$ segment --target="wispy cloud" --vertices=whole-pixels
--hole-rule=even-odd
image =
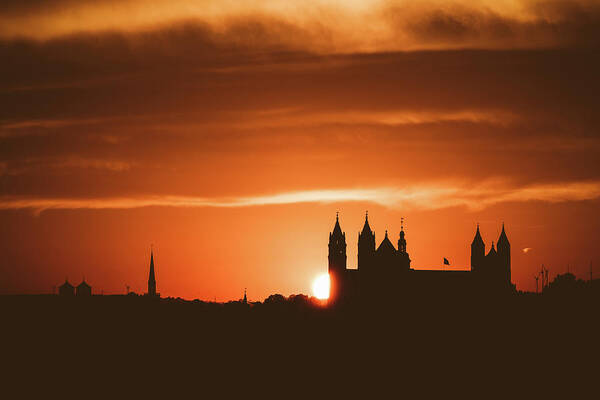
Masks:
[[[465,207],[474,210],[505,202],[523,202],[538,201],[552,203],[589,200],[600,198],[600,182],[574,182],[570,183],[537,185],[514,188],[497,189],[490,183],[476,187],[458,186],[426,186],[401,189],[393,188],[310,190],[288,192],[256,196],[226,197],[160,196],[153,195],[143,196],[99,198],[54,198],[8,197],[0,198],[0,209],[30,209],[37,213],[51,209],[129,209],[147,207],[213,207],[224,208],[313,203],[369,202],[391,208],[416,209],[438,209],[454,207]]]
[[[214,31],[215,40],[229,40],[247,45],[254,46],[266,37],[256,30],[263,23],[279,22],[278,26],[270,28],[270,42],[323,51],[347,52],[362,51],[384,51],[415,48],[464,47],[539,47],[574,42],[597,41],[598,6],[596,0],[521,0],[507,1],[473,0],[422,1],[406,0],[337,1],[331,0],[299,1],[257,0],[240,2],[217,0],[194,1],[186,0],[159,1],[153,0],[103,1],[86,1],[56,0],[49,5],[11,0],[5,0],[7,4],[0,13],[0,38],[28,37],[46,39],[81,32],[116,31],[129,32],[164,25],[193,21],[201,22]],[[251,21],[243,27],[237,26],[240,21]]]

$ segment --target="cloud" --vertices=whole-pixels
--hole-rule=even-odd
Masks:
[[[288,192],[257,196],[227,197],[159,196],[144,196],[101,198],[45,198],[9,197],[0,198],[0,210],[31,209],[38,213],[52,209],[129,209],[147,207],[206,207],[231,208],[280,205],[304,203],[325,203],[368,202],[392,208],[411,209],[440,209],[454,207],[464,207],[475,210],[506,202],[523,202],[536,201],[552,203],[575,201],[592,200],[600,198],[600,182],[574,182],[554,185],[535,185],[510,189],[497,189],[493,183],[475,187],[455,186],[427,186],[402,189],[392,188],[311,190]]]
[[[527,247],[525,248],[524,249],[523,247],[522,252],[525,254],[529,253],[532,249],[533,248]]]
[[[58,158],[34,158],[15,161],[10,164],[5,162],[0,164],[0,175],[8,175],[17,176],[29,173],[34,173],[42,171],[68,171],[72,172],[78,169],[89,169],[102,170],[112,172],[122,172],[129,171],[135,164],[134,162],[110,159],[88,158],[77,156],[69,156]]]
[[[200,3],[192,0],[174,0],[167,2],[154,0],[84,1],[61,0],[48,2],[27,1],[4,1],[0,9],[0,37],[11,38],[24,37],[42,40],[81,33],[116,32],[135,32],[192,22],[207,26],[215,37],[246,46],[259,46],[276,38],[279,43],[316,52],[341,53],[387,51],[442,48],[526,48],[571,45],[598,45],[600,7],[596,0],[557,0],[477,1],[455,0],[438,1],[396,0],[351,1],[319,0],[308,2],[300,0],[269,0],[239,1],[205,0]]]

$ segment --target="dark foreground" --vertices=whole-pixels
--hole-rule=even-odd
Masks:
[[[167,299],[156,300],[135,296],[95,296],[85,299],[66,299],[55,296],[1,296],[4,379],[8,385],[16,385],[25,398],[61,393],[66,397],[130,397],[195,398],[219,396],[336,398],[347,397],[383,398],[398,397],[470,397],[485,398],[540,397],[543,392],[563,393],[570,398],[597,398],[599,373],[600,317],[598,296],[555,297],[527,295],[512,295],[502,299],[422,299],[395,304],[326,308],[302,296],[289,299],[273,298],[269,302],[247,305],[238,303],[218,304]]]

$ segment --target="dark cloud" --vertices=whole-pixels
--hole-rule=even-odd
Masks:
[[[522,2],[522,14],[503,14],[499,11],[473,4],[450,3],[443,7],[423,5],[409,8],[390,2],[386,14],[398,33],[408,35],[413,41],[415,47],[454,48],[523,48],[550,47],[592,47],[597,48],[600,43],[600,2],[559,1],[552,0],[546,1]]]
[[[597,98],[599,86],[600,55],[587,45],[548,49],[442,50],[326,55],[311,51],[301,43],[312,41],[314,33],[293,24],[265,18],[239,20],[220,32],[198,21],[133,32],[80,33],[44,41],[22,39],[0,41],[0,89],[0,187],[5,194],[94,195],[102,196],[153,192],[203,194],[268,190],[276,186],[286,189],[337,184],[354,185],[447,179],[483,180],[497,175],[525,183],[598,179],[599,166]],[[462,11],[425,14],[421,23],[415,21],[410,30],[424,39],[460,41],[487,34],[492,39],[520,34],[518,25],[491,12]],[[574,16],[561,20],[578,22],[577,8],[568,13],[545,8],[548,20],[557,20],[555,13]],[[395,112],[407,116],[408,123],[394,123]],[[341,162],[350,173],[340,178],[337,168]],[[397,164],[402,159],[403,175],[388,166]]]

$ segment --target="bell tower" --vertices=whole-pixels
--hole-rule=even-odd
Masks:
[[[343,290],[345,274],[347,262],[346,247],[347,247],[345,234],[341,229],[339,221],[339,213],[336,213],[336,221],[333,231],[330,233],[329,238],[328,270],[330,279],[330,300],[337,301],[340,297]]]
[[[477,271],[481,269],[485,261],[485,246],[480,233],[479,224],[478,222],[476,233],[472,242],[471,247],[471,271]]]
[[[363,271],[368,270],[372,270],[372,266],[374,261],[375,251],[375,233],[371,230],[368,219],[368,210],[366,213],[364,226],[358,237],[358,269]]]
[[[503,274],[508,284],[511,284],[511,264],[510,243],[505,232],[504,223],[502,225],[502,230],[499,238],[497,242],[497,252],[499,260],[499,264],[503,270]]]

